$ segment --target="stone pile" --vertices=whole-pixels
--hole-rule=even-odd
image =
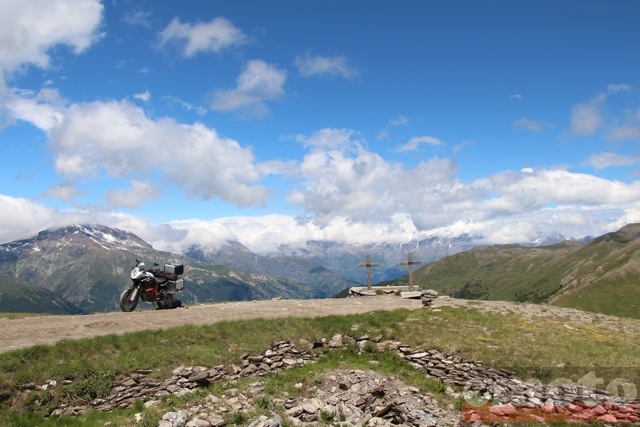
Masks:
[[[422,291],[421,298],[420,297],[423,307],[430,307],[432,304],[434,300],[438,298],[438,292],[434,290],[428,289],[430,290],[426,290]]]
[[[409,386],[399,380],[372,371],[354,370],[340,370],[325,375],[323,383],[309,390],[309,394],[315,397],[300,400],[290,399],[285,402],[286,415],[294,420],[294,425],[303,425],[320,421],[339,423],[343,426],[365,426],[390,425],[417,426],[445,426],[457,425],[461,417],[451,409],[445,410],[440,408],[437,401],[430,395],[422,395],[417,388]]]
[[[505,369],[486,368],[481,361],[466,361],[461,358],[435,350],[419,352],[414,352],[410,347],[401,345],[398,353],[415,368],[446,384],[462,387],[465,391],[457,394],[449,387],[449,392],[456,397],[463,397],[465,402],[478,407],[489,404],[494,408],[538,408],[545,413],[571,414],[571,419],[584,421],[590,417],[599,421],[610,421],[614,417],[620,422],[638,421],[638,404],[634,394],[628,398],[615,396],[605,391],[587,387],[574,383],[544,384],[539,381],[523,381],[517,378],[513,372]],[[507,416],[512,413],[501,414]]]
[[[208,395],[202,403],[189,405],[182,410],[165,413],[157,427],[221,427],[227,425],[229,416],[236,413],[244,414],[251,411],[258,405],[257,399],[265,393],[262,383],[256,382],[249,385],[248,389],[242,392],[234,388],[227,389],[222,396]],[[250,427],[281,427],[282,419],[277,415],[273,415],[271,419],[263,416],[249,423]],[[140,418],[144,417],[140,413]]]
[[[182,366],[174,369],[170,378],[163,380],[159,380],[148,375],[153,372],[146,370],[136,370],[128,377],[122,378],[107,397],[93,400],[89,403],[93,409],[100,411],[108,411],[118,408],[131,408],[137,400],[155,399],[170,395],[181,397],[194,391],[197,387],[206,386],[215,381],[223,380],[233,380],[243,377],[258,377],[267,375],[276,370],[303,366],[317,358],[313,354],[306,351],[297,349],[291,341],[281,341],[275,343],[261,355],[253,356],[246,354],[242,355],[239,365],[226,366],[222,365],[211,368],[199,366],[188,367]],[[87,408],[76,407],[72,408],[62,408],[53,415],[76,414]],[[316,343],[317,347],[324,343]]]

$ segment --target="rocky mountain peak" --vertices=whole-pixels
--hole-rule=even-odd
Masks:
[[[112,245],[130,247],[137,247],[151,249],[152,247],[138,236],[130,232],[98,224],[75,224],[67,226],[47,229],[40,232],[33,240],[38,241],[47,241],[65,239],[75,236],[89,239],[100,245]]]

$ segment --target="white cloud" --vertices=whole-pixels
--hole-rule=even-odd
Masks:
[[[434,157],[413,167],[387,161],[376,154],[364,149],[362,141],[353,140],[354,131],[325,129],[308,137],[298,137],[302,141],[315,143],[307,145],[310,151],[300,164],[301,186],[289,194],[289,201],[299,206],[324,227],[339,218],[349,218],[352,223],[376,224],[384,223],[394,214],[406,214],[420,232],[448,227],[461,222],[471,229],[474,224],[507,221],[517,217],[526,222],[526,218],[553,207],[558,209],[619,208],[640,202],[640,182],[628,184],[561,169],[539,169],[525,168],[518,172],[505,171],[468,183],[460,182],[457,177],[458,168],[451,160]]]
[[[599,96],[588,102],[578,104],[573,107],[571,113],[571,128],[574,135],[581,136],[588,136],[595,133],[604,126],[604,121],[602,117],[601,104],[604,100],[604,96]]]
[[[199,23],[195,24],[183,23],[176,16],[168,26],[159,33],[160,43],[161,47],[169,43],[176,43],[181,47],[182,53],[185,57],[189,57],[193,56],[199,52],[218,52],[229,47],[242,44],[246,41],[246,37],[240,29],[236,27],[232,22],[223,17],[214,18],[209,23]]]
[[[67,223],[70,219],[61,217],[63,216],[57,211],[37,203],[23,198],[16,198],[0,194],[0,223],[3,225],[0,228],[0,242],[8,242],[13,240],[25,238],[33,236],[39,231],[46,228]]]
[[[636,125],[631,125],[615,126],[610,129],[609,130],[606,135],[607,139],[614,141],[618,141],[631,140],[640,141],[640,124]]]
[[[78,190],[74,184],[70,183],[63,183],[65,184],[54,185],[50,187],[46,192],[41,195],[41,197],[46,198],[53,198],[64,201],[70,201],[79,195]]]
[[[129,189],[112,189],[107,191],[105,198],[106,202],[113,208],[124,207],[130,209],[135,209],[144,204],[152,200],[160,198],[161,194],[159,190],[153,185],[148,182],[133,180]]]
[[[597,169],[601,169],[609,167],[624,166],[629,166],[634,164],[638,162],[640,158],[636,156],[626,156],[615,153],[601,153],[597,154],[593,154],[584,162],[581,164],[592,166]]]
[[[151,96],[150,92],[147,89],[147,91],[140,93],[134,95],[134,98],[140,100],[144,102],[148,102],[150,100]]]
[[[414,151],[419,149],[420,145],[439,146],[444,145],[444,142],[437,138],[430,136],[423,136],[419,137],[413,137],[405,144],[397,148],[398,152],[410,151]]]
[[[305,77],[317,75],[325,75],[338,76],[346,78],[352,78],[359,75],[358,71],[348,65],[347,57],[341,56],[329,57],[305,55],[307,56],[296,56],[295,63],[301,76]]]
[[[105,175],[109,177],[124,178],[133,177],[139,179],[147,174],[156,173],[166,180],[175,184],[189,195],[206,199],[218,198],[240,206],[246,206],[264,203],[270,194],[266,188],[258,184],[262,176],[255,163],[254,157],[250,149],[241,147],[239,143],[231,139],[220,137],[215,130],[198,123],[191,125],[181,124],[170,118],[150,119],[141,108],[127,101],[94,102],[64,106],[55,106],[24,97],[11,104],[10,110],[15,118],[30,122],[48,134],[57,172],[68,179],[92,179]],[[115,193],[111,200],[124,200]]]
[[[617,142],[620,141],[627,141],[627,140],[640,142],[640,107],[635,111],[625,111],[623,120],[621,124],[617,124],[609,128],[606,134],[606,138],[611,141]]]
[[[69,46],[77,55],[87,49],[100,35],[98,31],[104,7],[99,0],[3,0],[0,4],[0,67],[8,71],[14,70],[23,65],[30,64],[43,68],[48,67],[50,62],[49,50],[57,46]]]
[[[251,116],[260,117],[264,116],[268,111],[264,101],[274,100],[281,97],[285,92],[283,86],[287,77],[286,71],[260,60],[252,60],[247,63],[245,70],[238,76],[236,88],[228,90],[219,90],[214,93],[214,99],[211,105],[212,110],[225,112],[238,110],[246,112]]]
[[[456,153],[462,150],[464,147],[469,146],[475,146],[476,144],[476,142],[472,140],[468,140],[470,141],[463,141],[460,143],[452,147],[452,151],[455,153]]]
[[[66,101],[60,97],[55,89],[42,89],[39,93],[34,94],[30,92],[8,91],[5,97],[5,109],[10,112],[9,116],[13,118],[30,122],[42,130],[47,131],[59,125],[63,122],[64,118],[63,109],[64,111]]]
[[[624,84],[610,84],[605,91],[598,94],[592,99],[586,102],[578,104],[572,107],[571,114],[571,130],[574,135],[579,136],[589,136],[594,134],[602,129],[608,128],[605,136],[611,141],[640,139],[640,117],[635,117],[627,111],[623,112],[625,123],[621,125],[616,123],[612,124],[605,121],[605,112],[610,103],[608,102],[609,98],[619,93],[628,92],[632,90],[631,86]]]
[[[295,137],[298,142],[309,148],[332,149],[342,149],[353,145],[357,143],[357,141],[352,140],[352,136],[356,136],[356,132],[350,129],[343,129],[325,128],[315,132],[311,136],[307,136],[300,134]]]
[[[630,85],[626,84],[609,84],[607,87],[607,92],[611,94],[619,93],[622,92],[628,92],[632,89]]]
[[[422,211],[427,211],[432,215],[431,204],[441,204],[442,198],[469,198],[468,189],[459,186],[455,178],[457,167],[449,160],[436,158],[423,162],[414,168],[406,168],[401,164],[388,162],[378,155],[364,149],[361,141],[352,139],[356,132],[344,129],[324,129],[308,137],[297,137],[312,150],[304,158],[300,165],[300,172],[303,182],[302,188],[290,194],[289,200],[318,218],[323,225],[336,218],[347,215],[355,221],[375,222],[383,218],[387,218],[397,212],[407,212],[417,215],[419,222],[424,223]]]
[[[593,206],[622,205],[640,201],[640,182],[628,184],[617,181],[611,181],[591,175],[575,173],[564,170],[540,170],[534,171],[529,170],[521,172],[504,172],[474,181],[473,186],[494,197],[480,201],[479,210],[485,218],[492,218],[534,212],[544,208],[549,204],[560,205]]]

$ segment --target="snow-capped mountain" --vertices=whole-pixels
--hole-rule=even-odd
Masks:
[[[276,297],[295,298],[309,298],[319,296],[312,287],[298,281],[272,277],[261,272],[240,270],[224,265],[213,266],[181,255],[158,251],[132,233],[100,225],[75,224],[66,227],[44,230],[34,237],[0,245],[0,274],[22,280],[51,292],[85,312],[117,310],[117,300],[121,291],[130,285],[129,272],[136,259],[145,260],[150,266],[154,261],[161,265],[170,262],[186,264],[185,281],[185,291],[177,296],[187,303],[238,300],[264,299]]]

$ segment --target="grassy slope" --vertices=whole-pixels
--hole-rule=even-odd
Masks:
[[[556,305],[621,316],[640,318],[640,228],[640,224],[631,224],[614,233],[609,233],[586,244],[567,242],[545,247],[531,248],[511,246],[480,247],[448,257],[419,269],[414,275],[415,283],[422,288],[430,288],[454,297],[476,299],[541,302],[548,301]],[[408,278],[404,277],[393,284],[406,284]]]
[[[82,314],[81,310],[57,296],[51,292],[13,277],[0,275],[0,312],[9,313],[35,313],[58,314]]]
[[[575,264],[576,273],[563,292],[552,299],[552,304],[567,307],[580,308],[591,311],[622,316],[640,318],[640,227],[637,223],[623,228],[615,233],[610,233],[593,241],[579,252],[584,262]]]
[[[639,368],[640,322],[629,320],[636,326],[632,331],[612,333],[593,324],[579,324],[566,318],[527,320],[515,314],[485,314],[474,309],[446,307],[440,312],[427,310],[379,312],[356,316],[333,316],[311,319],[288,318],[239,322],[224,322],[208,326],[188,326],[161,331],[151,331],[76,341],[64,341],[52,346],[41,346],[0,354],[0,417],[7,425],[24,426],[37,426],[63,425],[57,420],[45,420],[37,413],[55,406],[64,395],[79,402],[109,392],[114,377],[138,369],[154,369],[159,379],[169,375],[171,370],[180,365],[191,366],[196,365],[211,366],[236,363],[242,353],[258,354],[278,340],[312,341],[340,334],[380,336],[386,339],[403,341],[416,349],[436,349],[446,353],[460,354],[469,359],[482,360],[488,365],[516,370],[524,376],[539,375],[546,368],[562,364],[592,371],[598,367],[621,368]],[[380,370],[399,377],[424,391],[441,391],[443,387],[424,382],[424,377],[392,354],[359,354],[348,349],[328,357],[317,364],[264,378],[265,388],[272,397],[281,397],[285,391],[292,397],[304,390],[292,387],[295,382],[311,385],[321,372],[338,367]],[[91,414],[64,425],[88,425],[102,426],[107,420],[118,426],[131,419],[134,411],[117,411],[109,414]],[[52,388],[47,394],[36,391],[19,392],[20,385],[30,382],[40,385],[52,379],[60,382],[65,379],[74,380],[74,386]],[[194,399],[202,398],[209,393],[220,393],[225,384],[213,384],[210,390],[189,398]],[[169,400],[164,403],[165,410],[178,402]],[[552,379],[537,376],[544,382]],[[231,387],[243,387],[242,382]]]

